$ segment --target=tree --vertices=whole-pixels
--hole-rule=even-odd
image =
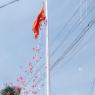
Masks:
[[[18,87],[14,87],[9,86],[5,87],[4,89],[2,89],[0,93],[2,94],[0,95],[20,95],[21,90],[22,89]]]

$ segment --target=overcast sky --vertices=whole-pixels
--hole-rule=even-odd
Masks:
[[[51,73],[51,91],[52,95],[93,95],[95,94],[95,87],[93,87],[93,93],[91,94],[91,90],[95,76],[95,43],[95,24],[94,24],[90,27],[88,31],[76,45],[66,54],[63,52],[65,51],[69,48],[78,36],[82,32],[84,31],[89,22],[95,18],[95,0],[48,0],[48,5],[49,37],[49,45],[50,65],[54,64],[55,61],[62,55],[64,56],[61,61],[58,61],[56,66],[50,71]],[[42,0],[20,0],[20,1],[10,5],[1,9],[0,10],[0,84],[5,83],[3,82],[10,81],[15,82],[16,77],[23,72],[19,67],[24,65],[31,60],[32,55],[33,57],[33,53],[32,49],[34,45],[35,46],[37,42],[34,39],[32,31],[32,26],[33,20],[37,15],[42,5]],[[40,37],[41,44],[42,50],[43,52],[45,49],[45,37],[43,32],[42,30]],[[0,0],[0,6],[10,1],[11,0]],[[43,95],[43,90],[41,90],[42,92],[37,94],[39,95]],[[42,64],[41,63],[46,60],[44,60],[39,63]],[[45,53],[41,54],[42,55]],[[40,68],[41,64],[39,67]]]

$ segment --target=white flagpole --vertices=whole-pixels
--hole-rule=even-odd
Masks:
[[[49,62],[49,43],[48,39],[49,41],[48,36],[48,0],[46,0],[46,17],[47,21],[46,32],[46,68],[47,80],[47,95],[50,95],[50,76],[49,65],[50,67]]]

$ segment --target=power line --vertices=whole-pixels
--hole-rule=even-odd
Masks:
[[[62,59],[63,61],[63,59],[74,47],[85,35],[86,33],[87,35],[88,30],[92,27],[95,22],[95,18],[88,23],[88,24],[83,30],[76,38],[72,43],[63,53],[54,63],[51,67],[50,70],[50,71],[53,70],[56,65],[58,65],[58,64]]]
[[[90,38],[86,41],[79,47],[80,42],[78,42],[78,44],[73,49],[75,49],[72,51],[72,54],[71,57],[66,61],[66,64],[72,60],[74,56],[76,56],[92,39],[95,38],[95,33],[92,36],[90,36]],[[82,42],[82,39],[85,39],[83,38],[81,39]],[[60,67],[61,68],[62,66]],[[93,31],[92,31],[93,32]],[[76,50],[76,51],[75,51]]]
[[[71,34],[72,31],[72,29],[70,31],[68,31],[68,34],[66,36],[65,39],[64,38],[61,41],[58,45],[54,50],[50,56],[50,59],[56,53],[56,51],[58,51],[60,47],[62,46],[65,41],[68,37]],[[90,7],[92,8],[89,10],[89,12],[93,11],[94,7],[92,7],[92,5]],[[76,27],[74,29],[78,28],[78,27]],[[93,5],[94,3],[92,2]],[[80,22],[78,24],[80,24]],[[69,32],[71,33],[69,34]],[[77,23],[75,24],[76,25]],[[95,6],[95,5],[94,5]],[[88,15],[89,15],[89,14]],[[77,21],[78,22],[78,21]],[[71,32],[70,32],[71,31]],[[57,39],[57,38],[56,39]]]
[[[53,56],[56,52],[56,51],[60,50],[59,49],[69,36],[71,32],[72,33],[73,32],[72,29],[74,29],[72,28],[77,29],[78,28],[74,26],[76,25],[76,26],[81,24],[82,23],[78,20],[81,18],[77,19],[76,21],[73,25],[71,29],[68,31],[67,32],[66,36],[64,37],[58,45],[53,51],[50,56],[50,59],[52,55]],[[57,35],[54,39],[56,40],[54,41],[53,42],[53,43],[56,42],[56,41],[60,34],[61,36],[62,34],[62,33],[60,30],[58,35],[57,33]],[[92,1],[91,4],[94,4]],[[93,7],[91,6],[93,5],[89,6],[89,7]],[[86,18],[81,19],[84,20]],[[63,27],[63,30],[62,31],[65,29]],[[67,25],[66,23],[66,25],[65,28]],[[77,9],[76,11],[78,11]],[[89,9],[89,8],[88,7],[88,9]],[[74,27],[75,27],[75,28],[74,28]]]
[[[52,42],[53,43],[57,40],[58,40],[58,37],[60,38],[60,36],[61,36],[63,31],[67,26],[70,22],[71,20],[72,22],[72,20],[79,11],[79,10],[81,7],[81,5],[79,5],[73,14],[63,27],[61,28],[55,37]],[[60,24],[63,25],[63,24],[64,23]],[[92,2],[91,1],[91,3],[92,3]],[[83,14],[84,14],[84,13],[83,12]],[[78,21],[79,21],[79,20],[78,19]],[[52,44],[51,43],[51,45],[52,45]],[[57,38],[57,39],[56,39],[56,38]]]
[[[7,7],[7,6],[12,4],[18,1],[21,1],[19,0],[13,0],[15,1],[11,1],[1,6],[0,7],[1,8]]]
[[[58,52],[58,50],[62,45],[64,43],[63,39],[60,44],[61,45],[56,48],[54,54],[57,50]],[[92,9],[94,8],[91,6],[93,5],[89,6],[92,7],[89,11],[89,12],[94,11]],[[93,1],[91,4],[94,4]],[[50,59],[52,57],[51,55]],[[88,13],[88,15],[89,15],[89,14]],[[80,23],[79,22],[79,24],[80,24]],[[69,36],[69,33],[68,34]],[[67,38],[67,37],[66,36],[66,38]],[[65,51],[66,51],[66,50],[65,49]],[[69,53],[69,52],[68,51],[68,53]]]

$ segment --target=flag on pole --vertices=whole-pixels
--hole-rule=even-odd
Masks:
[[[39,33],[41,25],[43,22],[43,20],[44,22],[46,18],[44,8],[44,3],[41,9],[41,10],[38,15],[34,21],[32,27],[32,31],[34,32],[34,36],[36,40],[39,36]]]
[[[44,21],[46,21],[45,40],[46,40],[46,43],[45,44],[46,46],[45,47],[46,47],[45,51],[47,51],[45,53],[46,56],[45,57],[46,58],[46,62],[45,63],[47,63],[45,64],[46,66],[45,66],[46,67],[46,72],[45,73],[46,73],[46,85],[48,86],[46,87],[46,92],[47,94],[46,95],[50,95],[50,71],[49,71],[50,69],[49,68],[51,67],[49,66],[49,44],[48,44],[48,10],[47,9],[48,9],[48,5],[47,6],[48,2],[47,2],[48,0],[43,0],[43,4],[41,9],[40,12],[38,13],[38,16],[35,19],[32,26],[32,31],[33,31],[35,39],[38,39],[40,33],[40,28],[42,23],[43,24]],[[44,6],[44,5],[46,5]],[[46,10],[44,11],[44,10]],[[44,8],[45,7],[45,8]]]

